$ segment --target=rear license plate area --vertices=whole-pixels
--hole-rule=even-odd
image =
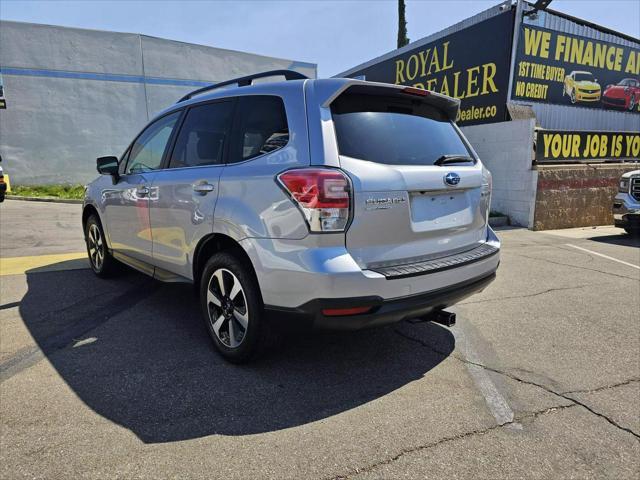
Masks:
[[[412,225],[415,231],[434,230],[468,225],[472,223],[472,214],[469,204],[468,198],[465,192],[421,193],[410,193],[410,206]]]

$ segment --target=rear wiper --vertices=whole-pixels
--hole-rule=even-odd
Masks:
[[[475,160],[471,157],[467,155],[453,154],[443,155],[437,159],[434,163],[434,165],[443,165],[451,163],[459,163],[466,162],[475,163]]]

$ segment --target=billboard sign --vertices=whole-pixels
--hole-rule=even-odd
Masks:
[[[501,121],[505,120],[514,11],[510,10],[429,43],[414,48],[388,59],[351,73],[348,77],[388,83],[411,86],[430,90],[457,98],[461,100],[461,108],[458,119],[459,125],[468,125]]]
[[[520,29],[512,87],[512,99],[602,109],[612,109],[640,113],[640,50],[618,44],[610,43],[530,25],[523,24]]]
[[[563,161],[606,160],[640,159],[640,132],[614,132],[592,131],[573,131],[539,130],[537,134],[536,149],[536,159],[538,163]]]

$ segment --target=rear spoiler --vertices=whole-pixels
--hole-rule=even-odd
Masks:
[[[457,117],[460,106],[460,100],[435,92],[408,86],[366,81],[351,79],[334,79],[341,82],[340,86],[322,101],[322,107],[327,108],[340,96],[348,90],[353,93],[358,93],[374,95],[398,95],[403,96],[408,95],[414,98],[419,98],[425,103],[433,106],[443,111],[451,121],[455,121]]]

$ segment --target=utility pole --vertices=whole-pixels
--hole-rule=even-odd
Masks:
[[[407,37],[407,32],[405,14],[405,0],[398,0],[398,27],[397,48],[401,48],[409,43],[409,39]]]

